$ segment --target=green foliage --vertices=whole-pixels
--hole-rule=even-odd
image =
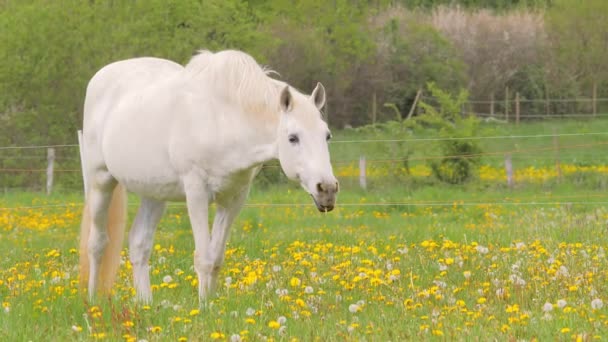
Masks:
[[[473,177],[476,167],[479,163],[479,156],[481,149],[474,140],[466,139],[475,136],[480,121],[474,116],[465,116],[463,109],[467,101],[468,95],[465,90],[461,90],[458,95],[454,96],[440,89],[434,83],[428,83],[427,87],[437,104],[432,105],[423,101],[419,104],[425,112],[415,119],[418,124],[436,129],[441,137],[452,138],[448,140],[441,140],[439,143],[442,156],[439,161],[435,160],[430,160],[430,166],[434,176],[441,181],[453,184],[462,184]]]
[[[606,88],[608,84],[608,70],[605,65],[608,57],[608,46],[605,41],[608,34],[608,21],[605,14],[608,13],[608,2],[603,0],[588,0],[580,2],[565,0],[554,0],[553,5],[546,15],[546,21],[552,45],[552,51],[555,58],[554,73],[553,77],[566,81],[566,85],[571,86],[574,82],[579,94],[590,95],[592,84],[596,83],[601,96],[608,95]]]

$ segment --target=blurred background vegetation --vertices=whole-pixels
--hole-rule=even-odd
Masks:
[[[503,97],[519,93],[522,99],[553,99],[550,105],[541,101],[525,103],[525,113],[589,113],[589,103],[570,103],[559,99],[591,97],[594,90],[598,98],[608,98],[608,19],[608,1],[602,0],[372,0],[365,1],[218,0],[106,0],[0,0],[0,146],[16,146],[76,143],[76,130],[81,127],[82,107],[86,85],[97,70],[113,61],[140,56],[158,56],[185,64],[197,49],[241,49],[251,54],[260,62],[279,72],[282,79],[307,92],[320,80],[328,91],[329,124],[335,128],[359,127],[407,116],[418,90],[426,90],[429,83],[447,93],[456,94],[465,90],[471,100],[497,99],[495,112],[505,111]],[[78,168],[77,155],[71,150],[57,156],[60,164]],[[2,159],[4,168],[27,165],[5,153]],[[489,113],[487,102],[470,102],[467,110]],[[608,112],[608,102],[599,102],[599,112]]]

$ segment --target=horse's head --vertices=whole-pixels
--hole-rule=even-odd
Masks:
[[[281,90],[280,101],[281,117],[278,130],[278,156],[282,169],[289,179],[298,181],[301,185],[312,197],[319,211],[324,212],[333,210],[339,188],[338,182],[333,173],[329,155],[328,144],[331,134],[326,123],[322,118],[320,110],[324,106],[326,97],[323,85],[319,82],[310,96],[304,95],[286,86]]]

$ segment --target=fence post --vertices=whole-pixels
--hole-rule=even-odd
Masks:
[[[505,97],[504,101],[505,113],[505,120],[508,124],[509,120],[509,88],[508,85],[505,89]]]
[[[554,127],[553,131],[554,139],[553,139],[555,154],[555,161],[558,180],[559,181],[561,181],[562,175],[560,163],[559,148],[559,137],[558,137],[556,129]]]
[[[377,96],[375,91],[373,92],[372,101],[372,123],[374,126],[376,121],[377,115]]]
[[[519,125],[520,117],[520,103],[519,92],[516,92],[515,101],[515,107],[516,125]]]
[[[85,157],[83,149],[83,131],[79,129],[77,133],[78,137],[79,149],[81,163],[81,167],[83,182],[85,200],[88,193],[88,187],[86,171],[85,165],[86,165],[85,161]]]
[[[511,155],[506,153],[505,158],[505,168],[507,180],[507,184],[509,188],[513,188],[514,182],[513,171]]]
[[[494,93],[491,94],[490,105],[490,115],[493,119],[495,112],[495,104]]]
[[[597,115],[597,82],[594,81],[593,83],[592,96],[592,105],[593,117],[596,117]]]
[[[53,148],[48,148],[47,151],[47,167],[46,174],[47,178],[46,185],[46,191],[47,195],[50,195],[52,191],[53,183],[54,164],[55,158],[55,149]]]
[[[366,161],[365,156],[360,156],[359,165],[359,171],[360,171],[359,175],[359,179],[360,187],[364,190],[366,190],[367,186],[366,177]]]

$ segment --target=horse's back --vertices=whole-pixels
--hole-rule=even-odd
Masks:
[[[149,57],[144,57],[115,62],[104,67],[97,72],[89,82],[85,97],[83,126],[84,136],[84,151],[87,157],[86,161],[88,172],[92,174],[100,170],[108,170],[113,178],[117,177],[108,165],[108,153],[114,156],[117,152],[105,150],[103,146],[108,134],[107,130],[111,123],[124,114],[120,109],[126,103],[132,103],[136,99],[148,88],[171,78],[183,71],[183,66],[172,61]],[[110,149],[120,152],[120,147]],[[134,130],[130,134],[136,134],[139,130]]]
[[[89,122],[104,121],[106,114],[126,96],[160,80],[169,77],[175,73],[183,70],[183,66],[174,62],[164,59],[149,57],[144,57],[124,60],[112,63],[104,67],[97,72],[90,81],[87,87],[84,109],[84,129],[88,131]]]

